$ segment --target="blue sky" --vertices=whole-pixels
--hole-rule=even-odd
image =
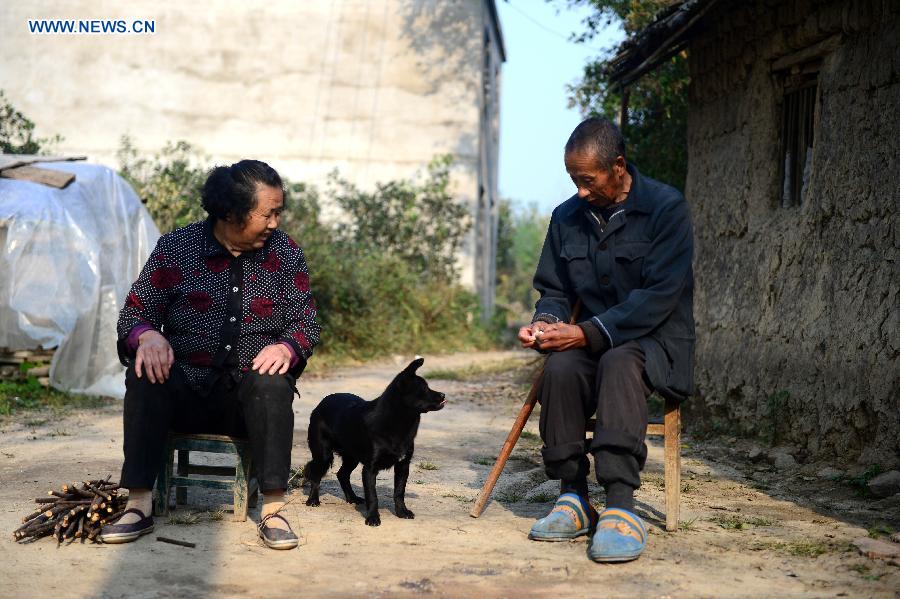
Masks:
[[[501,0],[497,2],[507,55],[507,62],[503,64],[501,91],[499,185],[500,195],[521,205],[535,202],[542,212],[549,213],[553,207],[574,193],[574,187],[563,166],[562,149],[570,132],[582,120],[578,109],[567,107],[566,85],[578,80],[587,61],[599,54],[601,50],[618,43],[625,36],[619,27],[611,26],[604,33],[587,44],[577,44],[567,41],[571,33],[583,31],[582,18],[590,12],[581,7],[569,9],[563,0],[548,3],[544,0]]]

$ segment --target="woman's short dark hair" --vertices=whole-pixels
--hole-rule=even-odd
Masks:
[[[278,173],[265,162],[247,159],[228,166],[217,166],[211,170],[201,191],[202,205],[212,220],[226,220],[230,215],[239,223],[244,223],[250,211],[256,204],[256,187],[260,184],[283,189],[283,182]]]
[[[600,167],[607,169],[611,168],[617,157],[621,156],[625,157],[625,145],[623,137],[618,127],[606,118],[593,117],[585,120],[574,129],[565,146],[565,154],[588,152],[597,158]]]

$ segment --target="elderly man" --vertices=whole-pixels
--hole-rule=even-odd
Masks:
[[[530,539],[552,541],[572,539],[595,530],[588,555],[598,563],[635,560],[646,547],[647,532],[634,510],[633,491],[640,486],[640,472],[646,460],[647,397],[653,392],[680,400],[691,394],[694,335],[693,311],[692,230],[688,205],[678,190],[643,175],[626,161],[623,137],[615,125],[604,119],[590,118],[576,127],[565,146],[565,165],[578,193],[554,209],[533,284],[540,294],[532,324],[519,330],[521,344],[549,354],[539,392],[542,454],[548,477],[561,480],[561,494],[550,514],[533,524]],[[587,450],[593,453],[597,479],[606,491],[607,508],[598,515],[589,502]],[[586,422],[596,416],[596,426],[589,448],[585,444]],[[567,324],[574,314],[578,324]]]

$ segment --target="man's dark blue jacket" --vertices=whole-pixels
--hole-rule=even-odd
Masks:
[[[611,215],[606,223],[595,215],[586,201],[574,196],[558,206],[553,212],[534,280],[534,286],[541,296],[536,305],[535,320],[569,321],[575,301],[581,298],[582,306],[578,319],[589,333],[591,325],[602,333],[605,347],[615,347],[636,339],[645,353],[645,371],[650,384],[662,396],[681,400],[693,393],[693,359],[695,338],[693,312],[693,236],[689,207],[682,194],[672,187],[640,174],[630,163],[626,168],[632,177],[631,189],[623,205]]]

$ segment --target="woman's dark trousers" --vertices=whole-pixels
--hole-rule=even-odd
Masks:
[[[248,438],[260,488],[263,492],[286,489],[289,474],[294,420],[292,405],[295,380],[289,375],[261,375],[254,371],[246,372],[239,383],[227,374],[221,377],[207,398],[190,388],[177,365],[171,369],[169,378],[163,383],[150,383],[146,376],[137,377],[132,364],[126,372],[126,393],[124,401],[124,460],[120,484],[127,488],[152,488],[163,463],[168,432],[222,434]]]
[[[611,349],[598,356],[581,349],[549,353],[539,391],[540,408],[540,433],[544,444],[542,455],[548,477],[562,481],[562,490],[580,490],[580,494],[586,495],[586,478],[589,467],[586,452],[593,452],[598,482],[607,489],[608,500],[612,500],[612,493],[624,490],[629,494],[640,485],[640,473],[646,460],[647,398],[651,392],[644,375],[644,354],[637,342],[632,341]],[[596,426],[590,446],[585,445],[587,420],[596,417]]]

